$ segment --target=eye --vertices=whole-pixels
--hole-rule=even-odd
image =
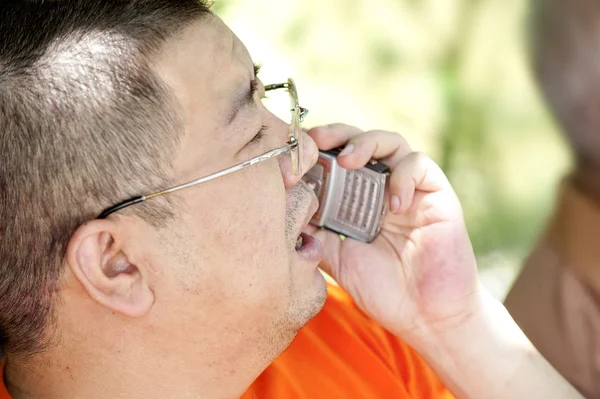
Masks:
[[[262,125],[261,128],[257,134],[253,137],[249,143],[250,144],[258,143],[264,136],[264,132],[269,128],[265,125]]]

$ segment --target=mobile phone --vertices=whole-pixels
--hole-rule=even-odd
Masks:
[[[325,228],[345,236],[364,242],[371,242],[379,233],[384,216],[387,210],[387,203],[384,198],[386,182],[390,174],[389,168],[382,163],[372,160],[363,168],[353,171],[342,168],[337,162],[337,157],[343,148],[339,148],[329,151],[320,151],[318,162],[304,175],[303,179],[315,192],[319,200],[319,208],[310,223],[316,226]]]

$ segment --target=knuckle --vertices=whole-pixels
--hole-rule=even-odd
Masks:
[[[381,130],[370,130],[365,133],[365,134],[370,136],[374,136],[376,137],[386,135],[388,132]]]
[[[414,156],[414,161],[415,167],[420,168],[425,168],[429,167],[432,163],[434,163],[428,155],[423,152],[413,152]]]

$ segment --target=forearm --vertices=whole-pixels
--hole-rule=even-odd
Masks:
[[[547,399],[582,398],[580,394],[557,372],[535,348],[519,328],[501,303],[492,298],[487,292],[482,290],[480,298],[481,309],[469,318],[464,320],[452,329],[423,332],[410,340],[415,348],[437,373],[444,382],[460,399],[541,398]]]

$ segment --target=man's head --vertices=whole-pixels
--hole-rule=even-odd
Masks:
[[[579,162],[600,168],[600,113],[598,109],[598,99],[600,95],[600,58],[597,53],[600,46],[600,3],[594,0],[536,0],[533,4],[532,44],[534,65],[541,88],[563,128],[575,151]]]
[[[226,168],[286,143],[288,126],[265,109],[260,100],[263,84],[255,78],[254,66],[245,47],[222,22],[197,1],[110,1],[11,1],[0,6],[0,329],[4,347],[9,356],[44,350],[95,356],[125,352],[130,356],[143,350],[149,362],[162,363],[167,357],[178,358],[193,371],[195,361],[216,368],[240,361],[250,368],[264,366],[290,343],[297,330],[319,311],[325,296],[325,285],[314,261],[295,250],[296,238],[315,210],[314,194],[289,173],[289,157],[269,160],[226,176],[119,211],[102,220],[94,219],[104,208],[131,197],[151,193]],[[304,171],[317,160],[316,144],[306,137]],[[254,84],[259,90],[250,98]]]

